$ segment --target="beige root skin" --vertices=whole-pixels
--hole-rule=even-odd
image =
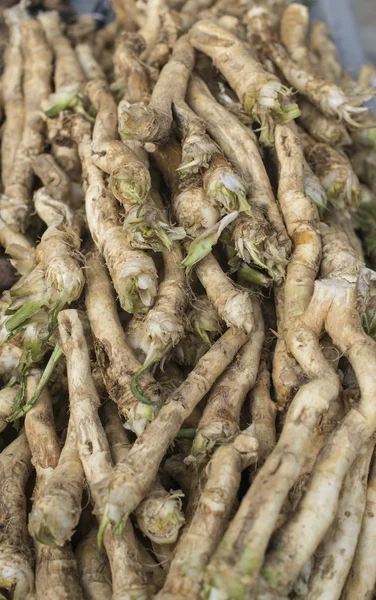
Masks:
[[[257,143],[248,128],[241,124],[235,116],[230,113],[214,99],[206,85],[199,77],[193,76],[188,87],[187,101],[192,108],[203,120],[212,138],[219,144],[227,158],[231,161],[247,186],[251,199],[263,209],[271,226],[276,232],[278,237],[278,246],[283,257],[287,257],[291,248],[291,243],[289,239],[264,166]]]
[[[55,468],[58,464],[60,453],[60,443],[55,428],[51,399],[48,391],[46,388],[42,393],[37,403],[27,414],[25,418],[25,431],[28,441],[31,453],[31,461],[37,472],[37,478],[36,487],[44,488],[44,479],[48,478],[48,471]],[[41,376],[41,372],[33,369],[27,377],[26,402],[32,397],[35,392]]]
[[[280,35],[281,41],[287,49],[293,61],[303,69],[309,72],[313,70],[306,39],[309,26],[309,15],[307,7],[299,4],[294,3],[286,7],[283,13],[280,25]]]
[[[77,567],[76,561],[70,543],[61,548],[52,548],[36,543],[36,597],[48,600],[55,600],[60,597],[63,600],[85,600],[78,578]]]
[[[307,596],[310,600],[316,600],[326,594],[334,599],[340,598],[343,587],[353,559],[360,530],[365,507],[369,466],[375,442],[371,442],[362,450],[345,477],[339,500],[337,515],[318,550],[318,556],[315,561],[314,568],[309,581],[309,590]]]
[[[126,214],[133,204],[143,204],[148,196],[151,186],[150,175],[145,165],[139,160],[130,147],[116,139],[117,135],[117,111],[116,104],[105,81],[101,80],[93,80],[87,84],[86,89],[87,94],[97,111],[96,120],[93,133],[92,150],[92,160],[97,167],[110,175],[110,189],[119,202],[123,204]]]
[[[20,24],[18,16],[14,9],[5,12],[5,19],[9,28],[9,41],[4,56],[4,68],[2,79],[7,84],[2,86],[2,95],[6,120],[3,126],[1,142],[1,174],[3,186],[7,186],[12,168],[16,152],[22,138],[24,119],[24,100],[22,88],[23,66],[23,58],[21,48],[21,37]]]
[[[82,71],[75,52],[68,39],[63,33],[61,20],[57,11],[47,11],[39,14],[38,18],[44,30],[47,40],[53,51],[55,59],[55,66],[54,77],[55,87],[58,91],[58,95],[64,92],[73,90],[78,92],[85,82],[85,77]]]
[[[106,76],[102,68],[96,59],[94,53],[93,49],[91,45],[87,43],[80,43],[75,47],[75,51],[77,56],[78,61],[87,81],[95,80],[99,79],[101,80],[105,80]]]
[[[86,258],[87,270],[86,306],[93,336],[96,354],[109,396],[117,405],[129,428],[139,436],[156,415],[160,398],[155,382],[151,374],[146,372],[139,377],[139,386],[143,394],[156,403],[155,407],[144,404],[138,401],[131,391],[131,382],[132,378],[141,366],[127,343],[125,334],[119,320],[116,304],[111,283],[104,267],[97,252],[93,251],[87,254]],[[103,320],[103,314],[108,315]]]
[[[72,419],[70,419],[67,436],[56,467],[50,474],[42,495],[35,498],[29,518],[29,532],[36,541],[49,546],[62,546],[71,539],[79,520],[81,512],[81,502],[84,484],[84,476],[81,462],[78,455],[77,446],[77,438]]]
[[[300,137],[307,160],[318,177],[327,194],[328,199],[337,210],[355,210],[359,205],[361,198],[361,190],[358,178],[354,172],[350,161],[346,156],[327,144],[315,142],[308,134],[300,131]]]
[[[99,399],[91,376],[89,355],[82,327],[76,310],[64,310],[59,315],[59,331],[67,363],[68,378],[70,397],[70,410],[77,433],[77,445],[79,454],[90,490],[96,516],[100,520],[104,514],[104,508],[103,499],[106,495],[112,474],[112,463],[109,445],[98,415]],[[113,588],[113,600],[120,600],[127,592],[131,600],[138,598],[147,598],[148,592],[148,585],[139,560],[137,546],[131,524],[127,523],[126,529],[120,536],[112,534],[108,529],[104,534],[104,543],[109,559],[111,568]]]
[[[197,428],[191,451],[193,457],[200,460],[211,454],[216,445],[225,443],[239,432],[239,421],[241,408],[248,392],[256,381],[264,337],[264,325],[260,306],[257,298],[253,296],[252,301],[255,324],[249,339],[242,348],[232,364],[214,386],[209,397]]]
[[[82,107],[82,93],[85,82],[85,75],[75,52],[69,40],[62,32],[62,24],[57,13],[50,10],[39,17],[55,57],[55,69],[54,73],[55,93],[51,95],[49,99],[45,101],[43,108],[58,110],[57,115],[47,120],[48,137],[52,147],[52,152],[59,164],[69,177],[75,181],[81,182],[81,173],[80,162],[76,148],[69,131],[64,130],[64,110],[59,112],[64,104],[75,103]],[[77,32],[80,38],[80,30],[85,38],[85,30],[91,32],[95,31],[95,21],[92,15],[83,15],[73,27],[77,26]],[[67,35],[70,29],[67,28]]]
[[[129,452],[131,445],[121,421],[115,405],[111,403],[106,403],[104,410],[106,420],[105,429],[111,448],[111,454],[115,465],[120,461],[125,459]],[[139,559],[146,571],[149,579],[156,590],[158,590],[162,587],[164,580],[164,576],[163,571],[160,565],[156,563],[149,553],[144,547],[140,541],[137,541],[137,547]],[[169,546],[163,545],[159,548],[168,548]],[[158,485],[154,483],[154,488]]]
[[[39,16],[55,57],[55,70],[54,75],[55,91],[45,103],[44,108],[58,111],[58,116],[47,120],[48,136],[52,146],[52,152],[59,164],[74,181],[81,182],[81,174],[80,163],[77,151],[70,134],[64,127],[64,110],[59,112],[65,103],[73,107],[75,103],[82,108],[82,94],[85,81],[85,75],[78,58],[68,39],[62,32],[62,25],[59,17],[56,12],[50,11]],[[87,23],[84,28],[88,26],[91,31],[96,28],[91,15],[83,15],[76,24],[80,30],[80,23],[87,19]]]
[[[352,166],[356,174],[362,182],[366,184],[372,191],[374,195],[376,191],[376,152],[370,152],[369,150],[363,149],[358,148],[356,152],[352,156]]]
[[[112,477],[109,494],[106,501],[106,513],[111,523],[115,524],[124,523],[131,512],[135,509],[151,487],[158,471],[159,465],[167,449],[179,430],[182,424],[198,403],[208,391],[218,377],[232,360],[239,348],[245,343],[247,336],[238,331],[234,335],[229,329],[200,360],[195,368],[177,390],[171,394],[168,401],[162,408],[158,416],[133,446],[126,461],[119,463],[116,467]]]
[[[47,229],[43,234],[36,251],[37,260],[44,272],[47,284],[55,288],[59,295],[60,305],[69,304],[79,298],[84,286],[84,279],[79,252],[81,241],[80,237],[83,221],[77,211],[73,212],[65,203],[55,200],[42,187],[34,195],[34,201],[35,209],[40,218],[47,224]]]
[[[107,488],[109,475],[111,471],[111,460],[109,446],[98,416],[98,409],[100,401],[91,376],[89,355],[81,323],[77,311],[73,310],[60,311],[58,319],[60,336],[67,363],[68,381],[70,396],[70,410],[77,436],[77,445],[79,454],[91,492],[95,513],[100,517],[103,513],[100,498],[103,491]]]
[[[190,41],[195,48],[209,55],[212,59],[215,66],[222,74],[236,93],[246,112],[259,122],[264,130],[266,144],[270,145],[273,141],[274,118],[285,123],[299,114],[297,106],[293,104],[283,104],[284,97],[288,95],[288,91],[276,76],[267,72],[259,62],[252,57],[245,44],[238,39],[235,35],[208,20],[203,20],[196,23],[192,28],[190,34]]]
[[[311,51],[319,57],[319,68],[324,79],[331,82],[340,83],[343,71],[337,49],[330,36],[330,33],[327,26],[324,22],[314,21],[311,27],[309,45]]]
[[[76,145],[69,131],[66,126],[66,119],[70,113],[67,111],[61,111],[58,116],[47,120],[47,134],[48,140],[51,145],[52,154],[59,166],[68,176],[73,182],[81,184],[81,165]]]
[[[152,543],[152,548],[155,559],[159,564],[163,574],[163,581],[161,578],[161,584],[155,589],[159,590],[162,588],[173,557],[175,549],[175,544],[170,545],[166,544],[160,544]]]
[[[6,447],[0,455],[1,486],[0,501],[0,586],[13,592],[13,600],[22,600],[34,591],[34,573],[32,567],[32,558],[28,544],[26,518],[26,499],[24,490],[31,471],[30,450],[25,433],[21,432],[17,439]]]
[[[284,126],[276,126],[276,148],[280,169],[279,178],[278,197],[288,233],[294,245],[294,250],[287,268],[286,279],[283,290],[283,303],[279,323],[279,335],[276,348],[273,367],[273,380],[278,401],[281,405],[286,407],[290,401],[297,383],[297,378],[294,365],[287,354],[284,339],[290,326],[294,323],[295,319],[301,315],[309,304],[313,291],[314,281],[319,267],[321,255],[321,243],[318,228],[318,215],[317,208],[304,193],[304,163],[302,151],[299,140],[289,128]]]
[[[288,500],[282,510],[277,527],[283,526],[285,520],[297,506],[301,499],[304,493],[312,471],[318,456],[330,435],[346,413],[346,407],[340,395],[336,400],[332,401],[330,407],[317,424],[314,431],[310,449],[305,459],[298,478],[289,493]],[[331,362],[333,367],[338,368],[338,352],[332,345],[330,338],[326,335],[321,340],[321,347],[326,359]]]
[[[243,500],[239,509],[208,568],[207,581],[211,588],[223,590],[230,597],[253,590],[258,580],[258,575],[263,562],[266,549],[289,490],[298,477],[310,447],[316,424],[339,393],[339,382],[336,373],[320,351],[319,337],[326,314],[333,298],[333,292],[317,286],[316,292],[303,315],[295,319],[287,340],[290,349],[312,381],[300,389],[290,406],[282,432],[276,446],[258,473]]]
[[[165,0],[147,0],[146,9],[146,17],[145,22],[138,32],[145,42],[145,47],[139,58],[146,63],[150,55],[157,43],[158,38],[161,26],[161,15],[165,7]]]
[[[61,167],[57,163],[53,156],[50,154],[43,153],[36,157],[33,162],[33,170],[37,177],[42,181],[45,191],[57,201],[65,202],[71,207],[71,181],[69,177]]]
[[[25,235],[19,232],[16,232],[0,218],[0,244],[4,247],[5,251],[9,256],[10,261],[13,267],[22,275],[26,275],[32,271],[36,264],[35,249],[33,245]]]
[[[20,389],[20,385],[16,385],[9,388],[4,388],[0,390],[0,432],[4,430],[8,426],[7,418],[10,417],[13,412],[13,407],[14,401]]]
[[[117,20],[120,22],[126,31],[133,31],[138,28],[135,19],[137,12],[135,0],[113,0],[113,9],[115,12]]]
[[[175,551],[166,581],[163,588],[157,596],[158,600],[185,599],[194,600],[199,595],[205,567],[209,559],[225,530],[236,496],[239,487],[242,470],[257,460],[258,443],[250,428],[238,434],[230,444],[225,444],[216,451],[207,468],[207,481],[201,494],[197,508],[190,523],[184,531]]]
[[[83,540],[80,542],[75,550],[75,556],[77,564],[78,576],[80,584],[87,600],[103,600],[112,597],[111,574],[108,562],[107,557],[98,555],[96,544],[96,539],[98,531],[96,528],[90,530]]]
[[[79,16],[75,22],[71,24],[66,27],[66,34],[68,38],[74,46],[85,41],[92,42],[93,38],[96,28],[96,22],[94,14],[85,14]]]
[[[180,15],[178,15],[172,11],[165,8],[160,16],[161,24],[157,42],[148,59],[148,64],[152,67],[160,69],[168,62],[173,48],[181,32],[180,23],[181,22]]]
[[[144,39],[137,33],[126,32],[119,35],[117,41],[113,59],[114,63],[115,79],[118,82],[124,82],[125,90],[123,99],[130,104],[139,103],[143,103],[148,104],[150,99],[150,77],[144,63],[139,58],[145,47]]]
[[[122,308],[128,312],[134,312],[143,307],[152,305],[157,291],[157,272],[153,261],[146,253],[130,248],[125,234],[122,229],[119,219],[116,201],[106,187],[102,173],[93,163],[91,158],[92,154],[90,128],[89,124],[78,117],[73,126],[73,135],[78,144],[79,152],[83,167],[84,179],[87,183],[85,201],[88,224],[93,240],[101,253],[104,257]]]
[[[0,375],[3,383],[8,383],[11,378],[19,379],[21,374],[20,371],[20,359],[22,355],[22,348],[20,344],[15,342],[15,340],[11,340],[10,343],[6,343],[6,339],[9,334],[4,325],[4,321],[8,318],[3,312],[8,308],[10,299],[7,293],[5,297],[1,298],[1,323],[2,327],[1,332],[2,335],[0,349]]]
[[[299,119],[300,122],[309,133],[314,138],[319,142],[322,142],[337,147],[345,146],[351,144],[351,139],[344,124],[326,116],[315,106],[302,96],[299,100],[299,106],[301,113]]]
[[[350,214],[337,211],[329,211],[325,216],[325,222],[336,229],[343,232],[354,251],[359,261],[363,263],[365,262],[365,257],[362,243],[356,231],[351,213]]]
[[[25,430],[31,452],[31,460],[36,470],[36,483],[34,491],[34,498],[43,502],[44,490],[51,474],[58,463],[60,452],[60,443],[55,428],[51,399],[46,388],[42,393],[37,403],[27,414],[25,420]],[[37,597],[45,598],[51,600],[56,597],[75,600],[83,600],[83,595],[79,585],[75,558],[69,541],[62,547],[51,548],[35,541],[36,561],[35,584]],[[26,395],[26,401],[35,393],[41,374],[37,372],[28,376]]]
[[[365,510],[362,523],[355,554],[347,580],[342,593],[343,600],[350,600],[353,598],[361,598],[364,600],[371,600],[374,590],[376,578],[376,563],[373,551],[376,535],[374,513],[376,505],[376,466],[375,457],[373,457],[368,482]]]
[[[218,223],[220,216],[220,207],[212,202],[206,197],[200,181],[193,180],[188,182],[184,182],[177,193],[173,194],[172,201],[173,209],[180,226],[184,228],[187,234],[195,238],[199,237],[205,231],[213,227]]]
[[[153,547],[158,545],[159,550],[162,554],[175,543],[180,529],[184,522],[184,517],[182,513],[181,498],[183,494],[179,491],[168,493],[157,478],[147,496],[136,509],[135,515],[138,528],[152,541]],[[104,408],[106,422],[105,431],[110,444],[112,457],[115,465],[119,462],[126,460],[131,449],[131,445],[114,404],[107,403]],[[151,572],[155,571],[155,567],[151,567]]]
[[[259,444],[257,468],[261,467],[276,445],[276,427],[275,422],[277,411],[277,404],[271,400],[270,392],[271,382],[270,371],[264,358],[261,363],[256,384],[252,391],[250,396],[251,406],[251,421],[254,428],[256,438]]]
[[[328,199],[324,188],[318,177],[309,164],[303,155],[304,181],[304,193],[317,207],[320,217],[328,205]],[[289,123],[289,127],[296,137],[303,135],[303,143],[304,141],[304,136],[307,135],[302,128],[297,125],[295,121]]]
[[[34,175],[32,167],[32,160],[42,151],[44,144],[44,119],[41,110],[41,103],[50,93],[50,82],[52,66],[52,55],[45,38],[41,25],[35,19],[29,19],[22,22],[21,27],[21,36],[22,52],[25,57],[23,86],[25,102],[25,121],[22,139],[15,154],[12,168],[5,191],[5,196],[1,202],[2,218],[14,231],[24,231],[28,224]]]
[[[180,11],[181,25],[183,31],[186,32],[193,26],[197,19],[197,16],[200,12],[210,8],[213,3],[213,0],[187,0],[183,5]]]
[[[154,307],[148,313],[144,321],[139,328],[140,335],[144,340],[143,346],[146,354],[145,363],[150,365],[163,359],[172,348],[176,346],[185,335],[185,313],[188,301],[188,290],[186,284],[184,270],[181,265],[182,259],[182,253],[177,243],[171,252],[163,252],[164,272],[164,278],[159,287]]]
[[[157,164],[171,190],[171,200],[174,213],[179,223],[185,230],[188,234],[195,238],[199,236],[203,231],[212,227],[217,224],[220,217],[220,205],[205,195],[202,185],[202,181],[199,176],[190,178],[180,183],[178,179],[177,172],[181,155],[180,146],[175,140],[171,140],[168,144],[155,152],[155,156]]]
[[[78,298],[83,290],[84,282],[84,277],[81,266],[79,253],[81,228],[83,224],[83,217],[78,210],[74,212],[63,202],[56,200],[47,194],[45,188],[40,188],[34,195],[34,203],[36,212],[48,227],[43,234],[36,250],[37,267],[30,273],[29,277],[18,283],[13,293],[16,299],[13,303],[13,308],[20,309],[23,304],[30,300],[40,303],[39,308],[44,306],[48,308],[47,322],[53,322],[55,312]],[[38,315],[35,322],[36,324],[40,315]],[[30,325],[34,324],[32,319]]]
[[[287,81],[313,104],[317,106],[326,116],[339,118],[356,127],[361,126],[357,118],[367,112],[366,108],[361,105],[374,96],[373,88],[366,90],[351,90],[347,94],[339,86],[326,80],[309,73],[300,67],[292,60],[283,46],[278,41],[270,40],[270,27],[265,19],[253,19],[256,9],[251,9],[248,14],[250,18],[250,26],[254,34],[259,35],[260,45],[264,54],[271,59],[276,66],[280,69]]]
[[[115,465],[120,461],[126,459],[132,446],[132,444],[122,422],[115,404],[107,401],[103,407],[104,419],[104,428],[109,442],[112,459]]]
[[[213,255],[209,254],[196,265],[196,272],[199,279],[205,289],[207,294],[217,311],[220,317],[226,324],[234,330],[244,331],[250,334],[254,325],[254,320],[253,309],[250,297],[247,291],[236,287],[234,283],[228,278]]]
[[[372,392],[376,355],[376,343],[364,333],[357,307],[357,290],[355,284],[359,276],[360,293],[364,293],[362,269],[355,257],[354,251],[342,241],[339,246],[338,234],[330,232],[327,226],[322,225],[322,232],[325,237],[325,248],[322,274],[337,278],[332,284],[324,279],[316,289],[331,290],[332,298],[326,319],[325,327],[333,342],[348,358],[355,372],[361,392],[361,400],[357,407],[350,410],[339,426],[330,436],[317,461],[305,494],[296,512],[281,532],[265,563],[263,574],[273,588],[284,592],[292,587],[302,567],[316,549],[335,517],[338,507],[338,500],[343,481],[360,448],[368,442],[376,427],[376,413],[372,399]]]
[[[230,6],[226,4],[225,0],[217,0],[211,4],[210,8],[201,10],[195,20],[207,19],[216,20],[219,25],[225,29],[228,30],[242,38],[242,27],[241,20],[247,8],[242,4],[232,5]]]
[[[134,104],[125,109],[120,118],[120,124],[119,131],[124,137],[138,140],[143,143],[152,143],[158,146],[166,143],[169,139],[173,122],[173,105],[180,106],[186,115],[188,111],[191,120],[194,116],[184,102],[188,81],[194,65],[194,52],[189,43],[187,36],[182,36],[175,45],[170,60],[163,68],[154,89],[148,107],[141,104]],[[171,80],[175,82],[171,87]],[[184,134],[188,133],[185,129]]]
[[[312,295],[314,280],[318,270],[321,257],[321,249],[320,234],[318,228],[319,221],[316,207],[312,203],[304,194],[303,183],[304,185],[303,156],[299,140],[287,126],[276,126],[276,148],[280,169],[278,187],[278,197],[288,233],[294,244],[294,250],[288,266],[285,287],[285,323],[287,329],[295,318],[303,313],[309,302]],[[296,281],[299,281],[299,293],[296,289]]]

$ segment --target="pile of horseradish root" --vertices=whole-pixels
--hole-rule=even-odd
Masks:
[[[279,0],[113,0],[116,19],[100,30],[90,14],[66,24],[56,11],[30,12],[25,2],[4,11],[8,30],[2,79],[0,243],[14,270],[14,284],[0,297],[0,598],[10,600],[219,600],[280,600],[288,598],[362,600],[372,598],[376,579],[376,341],[376,121],[364,105],[376,92],[369,86],[375,71],[366,65],[355,80],[342,70],[336,49],[323,22],[309,24],[307,8]]]

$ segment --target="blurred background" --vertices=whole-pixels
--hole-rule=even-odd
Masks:
[[[324,20],[331,26],[334,36],[340,39],[340,49],[344,56],[345,66],[352,67],[355,71],[360,68],[362,61],[370,61],[376,64],[376,0],[310,0],[312,18]],[[71,5],[81,14],[92,11],[98,0],[71,0]],[[351,13],[353,13],[354,23],[351,23]],[[307,0],[301,2],[307,4]]]
[[[376,66],[376,0],[294,0],[309,5],[312,18],[325,21],[331,30],[335,42],[339,50],[344,67],[355,76],[364,62],[373,62]],[[57,8],[68,17],[69,9],[73,9],[79,14],[83,14],[97,11],[106,11],[111,4],[111,0],[29,0],[36,8],[40,5],[46,8]],[[15,4],[17,0],[0,0],[0,26],[2,10],[10,5]]]
[[[357,23],[358,23],[361,38],[367,57],[376,65],[376,0],[353,0],[352,5]]]

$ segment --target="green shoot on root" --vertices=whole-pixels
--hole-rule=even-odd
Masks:
[[[110,525],[110,520],[108,516],[106,509],[100,523],[96,540],[96,546],[99,557],[102,555],[103,538],[106,530],[109,525]]]
[[[286,123],[292,120],[296,119],[301,115],[301,111],[296,103],[287,103],[282,105],[282,113],[279,118],[280,123]]]
[[[59,113],[66,109],[72,109],[75,113],[83,115],[87,119],[92,123],[94,123],[95,119],[91,113],[92,109],[89,113],[84,107],[83,99],[79,93],[75,92],[73,93],[57,94],[57,101],[55,104],[45,111],[46,116],[50,118],[54,118],[59,115]]]
[[[251,284],[256,285],[260,287],[271,287],[273,284],[273,280],[262,273],[253,269],[248,265],[243,263],[238,267],[237,272],[240,283]]]
[[[199,262],[209,254],[214,246],[218,241],[224,229],[236,219],[239,215],[238,211],[235,211],[223,217],[220,221],[213,226],[207,229],[202,235],[198,237],[191,243],[186,257],[181,264],[187,268],[187,274],[189,275],[194,265]]]
[[[185,172],[188,171],[192,169],[197,167],[198,168],[204,165],[208,164],[210,157],[208,154],[199,154],[198,156],[189,162],[183,164],[179,166],[176,170],[181,177],[185,177],[190,175],[190,174]]]
[[[51,377],[55,367],[58,361],[62,355],[63,351],[60,345],[56,345],[51,355],[34,394],[28,402],[13,412],[11,416],[7,418],[7,422],[13,422],[21,418],[26,415],[29,410],[35,405],[46,386],[48,382]]]
[[[26,321],[36,313],[41,307],[41,303],[34,301],[27,301],[11,316],[6,320],[5,325],[7,331],[12,332],[17,329]],[[4,313],[9,315],[8,310],[12,311],[11,307]]]
[[[124,516],[123,516],[117,525],[113,527],[113,531],[116,535],[120,535],[123,531],[128,517]]]
[[[193,439],[195,438],[196,430],[195,428],[181,428],[176,435],[176,438],[179,439]]]
[[[143,372],[147,370],[151,363],[148,362],[143,364],[137,372],[132,376],[131,383],[131,390],[133,394],[141,403],[154,407],[162,407],[164,402],[154,402],[147,396],[143,394],[139,387],[139,378]]]
[[[172,242],[168,235],[163,228],[158,222],[151,224],[145,223],[143,217],[138,217],[124,223],[124,228],[132,237],[131,245],[133,241],[135,246],[154,251],[160,251],[165,248],[171,252],[172,246]],[[182,239],[182,236],[173,236],[173,239]],[[169,228],[173,234],[174,232],[174,228]],[[139,234],[142,239],[137,239]]]
[[[195,327],[194,328],[200,337],[204,342],[206,344],[210,347],[212,344],[212,342],[208,335],[206,330],[198,323],[195,323]]]

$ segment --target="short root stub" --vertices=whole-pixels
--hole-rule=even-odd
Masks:
[[[110,187],[112,192],[119,202],[127,204],[143,204],[146,200],[150,191],[151,185],[151,180],[149,170],[140,163],[127,163],[126,165],[117,167],[112,171],[110,178]]]
[[[183,146],[182,161],[179,167],[178,171],[181,178],[187,177],[199,172],[203,168],[208,168],[210,163],[211,158],[214,153],[219,152],[213,141],[206,134],[202,134],[199,136],[190,136],[188,140],[184,141]]]
[[[137,522],[144,534],[153,542],[159,544],[175,544],[180,530],[185,521],[182,511],[182,504],[181,499],[184,494],[180,491],[168,493],[162,487],[150,493],[148,497],[141,503],[136,512]]]
[[[134,259],[129,259],[118,275],[118,290],[122,290],[119,296],[119,300],[122,307],[125,311],[133,314],[142,308],[152,306],[157,293],[157,277],[154,263],[150,257],[146,255],[135,255]]]
[[[154,143],[159,141],[159,116],[156,111],[142,104],[134,104],[127,107],[123,107],[123,111],[119,119],[119,133],[127,139],[135,139],[143,143],[150,142]]]
[[[211,455],[216,446],[230,441],[238,432],[238,426],[233,422],[222,420],[223,421],[214,422],[207,426],[197,431],[192,447],[192,456],[193,460],[204,460],[207,456]]]
[[[252,210],[247,201],[247,189],[245,184],[229,165],[224,164],[206,172],[203,177],[203,184],[204,190],[208,198],[212,199],[220,203],[225,211],[229,213],[235,211],[245,212],[251,216]]]
[[[151,250],[155,252],[163,252],[165,249],[172,250],[172,241],[185,239],[185,228],[169,225],[161,212],[151,203],[146,202],[142,207],[133,207],[128,213],[124,221],[124,228],[130,236],[130,243],[133,248],[137,248],[145,250]]]

